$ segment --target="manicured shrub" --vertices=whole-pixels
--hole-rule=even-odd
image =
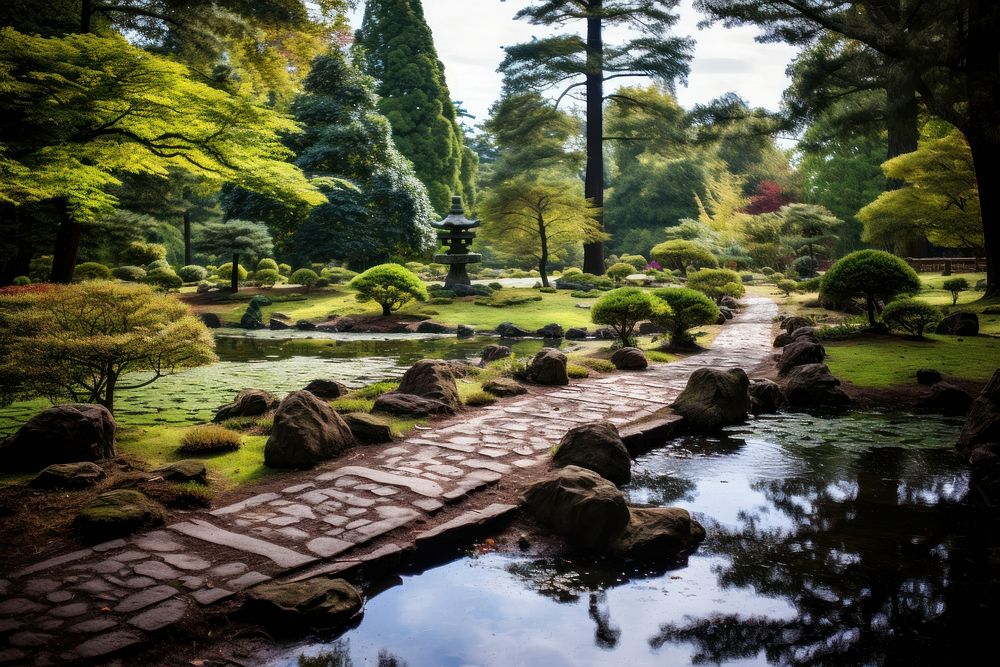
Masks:
[[[581,299],[596,299],[600,295],[598,291],[594,290],[595,291],[572,291],[570,294],[571,297]]]
[[[496,402],[496,397],[488,392],[484,391],[476,391],[465,397],[464,402],[466,406],[474,407],[490,405]]]
[[[562,279],[573,279],[584,275],[581,269],[574,267],[565,269],[561,274],[560,277]]]
[[[290,283],[304,286],[308,289],[314,286],[319,278],[318,274],[310,268],[301,268],[292,273],[289,279]]]
[[[678,346],[691,346],[694,342],[694,338],[690,333],[690,329],[716,322],[720,314],[718,307],[704,293],[688,288],[662,288],[653,291],[653,295],[664,302],[669,306],[669,315],[658,317],[656,321],[666,326],[669,332],[671,343]]]
[[[765,267],[761,267],[760,272],[762,274],[769,277],[773,275],[775,271],[772,267],[768,266],[763,266]]]
[[[795,259],[792,263],[792,269],[800,278],[805,279],[813,277],[817,275],[817,271],[819,264],[817,260],[810,256],[806,255]]]
[[[167,260],[163,259],[158,259],[145,265],[145,269],[148,273],[155,270],[160,269],[164,269],[173,271],[173,269]]]
[[[616,284],[620,284],[626,277],[636,272],[636,271],[632,264],[621,262],[612,265],[612,266],[607,269],[606,273]]]
[[[327,279],[332,284],[339,284],[350,280],[358,274],[355,272],[343,267],[326,267],[321,273],[321,277]]]
[[[177,289],[183,286],[183,281],[180,276],[171,269],[158,268],[147,272],[143,282],[147,284],[154,285],[164,290]]]
[[[96,262],[85,262],[75,266],[73,280],[79,282],[90,280],[106,280],[112,278],[112,271],[106,266]]]
[[[687,287],[700,291],[718,303],[723,297],[728,296],[739,298],[745,294],[745,288],[739,275],[734,271],[727,269],[702,269],[688,276]]]
[[[820,291],[822,286],[822,277],[818,276],[805,280],[796,282],[796,290],[807,293],[815,293]]]
[[[358,291],[357,298],[361,302],[374,301],[380,305],[384,316],[390,315],[393,310],[397,310],[411,300],[426,301],[428,294],[421,280],[414,274],[399,264],[388,263],[373,267],[351,280],[350,286]]]
[[[188,429],[182,436],[179,451],[185,454],[213,454],[239,450],[242,444],[242,438],[241,434],[218,425],[200,425]]]
[[[797,289],[797,284],[795,281],[788,279],[778,280],[776,287],[780,290],[787,296],[788,296]]]
[[[492,282],[488,284],[489,288],[494,291],[498,291],[503,289],[503,285],[501,283],[497,282]]]
[[[124,281],[137,282],[142,281],[146,276],[146,271],[143,267],[137,266],[121,266],[112,270],[112,274],[114,277]]]
[[[271,270],[278,271],[278,266],[277,262],[273,259],[269,258],[263,258],[258,261],[256,268],[258,271],[263,270]]]
[[[16,286],[23,286],[32,284],[31,278],[27,276],[22,275],[14,278],[12,284]]]
[[[180,268],[177,273],[185,283],[199,282],[205,279],[208,275],[208,271],[204,267],[197,265],[187,265]]]
[[[960,292],[965,291],[969,289],[969,283],[965,278],[959,277],[954,277],[943,282],[943,289],[950,292],[953,300],[952,305],[956,305]]]
[[[585,366],[573,363],[567,363],[567,374],[570,379],[583,379],[589,377],[589,369]]]
[[[707,247],[695,242],[681,239],[676,239],[659,244],[652,249],[651,256],[660,266],[679,270],[682,275],[686,275],[688,268],[692,266],[696,269],[718,266],[718,262]]]
[[[291,266],[284,263],[278,264],[278,270],[281,275],[285,276],[289,276],[291,272]]]
[[[254,275],[254,282],[261,286],[270,287],[283,280],[283,279],[276,269],[264,268],[266,269],[258,269]]]
[[[861,250],[849,254],[834,263],[822,278],[821,291],[823,297],[833,301],[859,298],[864,300],[870,326],[876,326],[876,310],[879,301],[886,302],[901,294],[913,294],[920,290],[920,280],[915,271],[899,257],[883,251],[873,250]]]
[[[158,260],[165,260],[167,253],[167,249],[165,245],[154,243],[149,243],[141,241],[133,241],[126,248],[121,258],[126,264],[144,266]]]
[[[327,287],[331,284],[329,279],[322,276],[318,278],[313,286],[318,288],[322,288]]]
[[[943,316],[940,309],[926,302],[912,298],[903,298],[889,303],[882,312],[883,323],[891,330],[904,331],[921,338],[925,329],[936,326],[941,320]]]
[[[44,255],[30,260],[29,264],[28,275],[33,282],[45,282],[50,278],[53,262],[52,256]]]
[[[618,262],[631,265],[636,272],[644,270],[648,263],[645,257],[641,255],[624,254],[619,257]]]
[[[641,288],[627,287],[613,290],[606,293],[591,308],[591,318],[594,323],[609,326],[623,346],[628,346],[633,339],[636,325],[643,320],[668,317],[671,308],[663,301],[655,298]]]
[[[556,293],[557,289],[553,287],[540,287],[539,286],[538,291],[544,293]]]
[[[233,268],[232,262],[228,262],[218,267],[216,271],[216,275],[223,280],[231,280]],[[246,280],[248,276],[247,270],[241,265],[238,268],[238,278],[241,282]]]
[[[571,358],[573,364],[592,370],[599,372],[611,372],[616,370],[615,366],[610,360],[584,356],[575,356]]]

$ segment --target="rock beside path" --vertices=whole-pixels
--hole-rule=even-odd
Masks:
[[[701,368],[692,373],[684,390],[671,406],[674,412],[684,417],[689,425],[703,429],[714,429],[746,420],[750,405],[748,392],[750,381],[743,369],[736,368],[725,371],[709,368]]]
[[[569,385],[569,380],[567,369],[567,356],[554,348],[544,348],[535,355],[530,364],[527,372],[528,378],[531,382],[542,385],[554,386]]]
[[[116,456],[116,422],[110,411],[101,405],[85,404],[66,404],[49,408],[35,415],[19,428],[14,435],[7,438],[0,445],[0,471],[36,471],[52,464],[102,460]]]
[[[614,484],[592,471],[576,466],[568,466],[555,471],[547,477],[529,486],[524,495],[525,510],[542,525],[554,529],[576,547],[591,550],[605,550],[627,525],[630,517],[629,510],[621,493]]]
[[[454,375],[450,364],[440,360],[425,359],[417,362],[407,370],[402,379],[396,393],[414,395],[446,404],[454,408],[460,405],[460,401]]]
[[[480,366],[484,367],[491,362],[511,356],[512,352],[510,347],[502,345],[488,345],[482,350],[481,357]]]
[[[813,320],[807,317],[799,316],[786,317],[781,322],[781,327],[786,333],[791,334],[797,329],[803,327],[811,327],[816,325]]]
[[[386,420],[370,414],[357,412],[343,415],[343,419],[357,440],[367,444],[378,444],[393,441],[390,423]]]
[[[308,383],[304,389],[323,399],[330,400],[341,397],[349,393],[349,389],[343,384],[331,379],[314,379]]]
[[[154,471],[158,475],[162,476],[164,480],[179,483],[193,482],[203,485],[207,485],[207,469],[203,461],[195,459],[183,459],[169,464]]]
[[[306,630],[329,628],[350,620],[362,612],[363,599],[359,591],[343,579],[318,577],[299,582],[267,584],[260,585],[250,590],[240,613],[244,617],[271,630],[284,634],[304,634]]]
[[[751,383],[748,390],[750,401],[750,412],[755,415],[776,413],[784,405],[785,401],[783,389],[776,382],[765,378],[755,378]]]
[[[264,449],[264,465],[276,468],[309,468],[323,461],[337,457],[347,448],[355,444],[354,436],[342,418],[326,403],[307,391],[291,392],[279,405],[274,416],[272,430]]]
[[[50,490],[81,489],[93,486],[103,479],[106,475],[103,469],[93,462],[80,462],[77,463],[54,464],[46,467],[30,482],[30,486],[41,489]]]
[[[613,353],[610,360],[618,370],[642,370],[648,368],[648,361],[645,354],[641,349],[633,347],[623,347]]]
[[[525,394],[528,389],[513,379],[502,377],[498,377],[483,384],[483,389],[492,394],[499,397],[507,397]]]
[[[553,456],[552,462],[555,467],[577,466],[594,472],[617,485],[627,484],[631,479],[631,458],[623,442],[615,425],[609,422],[597,422],[572,428],[562,437]]]
[[[98,542],[124,536],[140,530],[162,524],[166,518],[162,507],[138,491],[123,489],[118,489],[100,495],[82,508],[75,521],[76,527],[86,542]]]
[[[850,404],[851,400],[840,386],[840,381],[832,375],[825,364],[815,363],[793,367],[787,374],[785,388],[785,396],[787,403],[794,406],[819,408],[840,407]]]
[[[451,414],[456,411],[450,405],[434,400],[415,395],[396,392],[390,392],[380,395],[374,402],[373,411],[379,411],[397,415],[423,417],[434,415]]]
[[[800,339],[791,342],[783,347],[781,356],[778,362],[780,374],[786,374],[794,367],[807,364],[823,363],[825,356],[825,348],[820,344],[812,340]]]
[[[233,401],[219,409],[213,418],[213,422],[221,422],[232,418],[258,416],[265,414],[278,405],[278,401],[274,395],[264,390],[247,388],[239,391]]]
[[[672,507],[666,508],[639,508],[631,507],[629,511],[629,520],[622,532],[611,546],[611,552],[619,556],[638,557],[671,557],[692,548],[705,538],[706,532],[703,526],[691,517],[690,513],[685,509]]]

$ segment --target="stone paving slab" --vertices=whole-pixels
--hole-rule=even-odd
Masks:
[[[0,652],[0,664],[43,664],[100,659],[140,644],[181,620],[191,610],[215,604],[264,581],[347,572],[365,561],[397,559],[403,547],[390,543],[365,552],[366,543],[429,518],[447,504],[459,503],[512,471],[543,465],[549,460],[549,449],[573,426],[604,418],[620,425],[632,424],[659,411],[675,399],[694,370],[705,367],[753,367],[771,355],[772,322],[777,307],[767,299],[746,299],[743,312],[723,328],[708,351],[671,364],[581,381],[543,393],[503,402],[416,430],[412,435],[382,450],[364,465],[346,465],[303,474],[305,479],[276,492],[260,493],[212,511],[194,512],[171,526],[47,559],[0,579],[0,635],[8,646]],[[416,536],[424,544],[516,510],[513,506],[499,504],[468,511]]]

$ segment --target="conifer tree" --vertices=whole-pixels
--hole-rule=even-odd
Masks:
[[[456,111],[445,80],[443,65],[438,59],[431,31],[425,20],[420,0],[368,0],[362,24],[356,42],[364,50],[367,70],[376,79],[380,111],[389,119],[397,149],[413,163],[417,176],[425,185],[435,210],[441,216],[447,215],[451,193],[462,193],[463,136],[457,122]]]

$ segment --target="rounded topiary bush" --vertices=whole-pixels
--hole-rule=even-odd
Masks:
[[[276,273],[278,270],[278,266],[277,262],[273,259],[269,258],[264,258],[259,260],[256,268],[258,271],[263,270],[274,270]]]
[[[782,291],[786,296],[788,296],[797,289],[798,284],[794,281],[789,279],[784,279],[777,281],[776,285],[778,289]]]
[[[716,323],[720,314],[719,309],[711,299],[701,292],[688,288],[662,288],[654,291],[653,295],[667,304],[669,308],[670,314],[656,318],[658,322],[666,326],[670,334],[671,343],[680,346],[691,346],[694,342],[694,338],[690,333],[690,329],[700,326]]]
[[[325,278],[332,284],[339,284],[350,280],[358,274],[355,272],[343,267],[328,267],[323,270],[321,274],[321,278]]]
[[[746,291],[739,274],[729,269],[703,269],[688,275],[687,286],[702,293],[718,302],[725,296],[736,298],[742,297]]]
[[[606,325],[612,329],[622,346],[629,346],[632,342],[636,325],[641,321],[651,319],[661,319],[669,315],[670,307],[663,301],[655,298],[648,292],[636,287],[627,287],[609,291],[596,301],[591,309],[591,318],[594,323]]]
[[[760,268],[760,273],[764,275],[769,277],[775,274],[775,270],[769,266],[765,266]]]
[[[676,239],[659,244],[652,248],[651,256],[660,266],[679,270],[682,275],[686,274],[689,266],[698,269],[705,267],[718,267],[718,261],[708,248],[696,242],[680,239]]]
[[[819,265],[819,262],[814,258],[807,255],[795,259],[792,263],[792,270],[801,278],[806,279],[816,276]]]
[[[382,314],[387,317],[393,310],[397,310],[411,300],[426,301],[428,297],[427,291],[423,283],[416,275],[399,264],[388,263],[375,266],[352,279],[349,285],[358,292],[357,299],[363,302],[374,301],[382,307]]]
[[[292,284],[298,284],[310,288],[315,285],[319,279],[319,275],[311,269],[307,268],[300,268],[290,275],[289,282]]]
[[[254,275],[254,281],[259,285],[269,287],[275,285],[284,279],[282,277],[276,269],[266,269],[258,269]]]
[[[159,260],[164,260],[167,255],[167,249],[165,245],[154,243],[149,243],[141,241],[133,241],[128,245],[121,258],[125,262],[129,264],[143,266]]]
[[[892,331],[904,331],[921,338],[925,330],[936,326],[943,319],[943,314],[939,308],[919,299],[909,298],[903,298],[889,303],[883,311],[882,316],[883,323]]]
[[[23,286],[32,284],[31,278],[27,276],[22,275],[14,278],[12,284],[16,286]]]
[[[641,271],[645,269],[648,263],[644,256],[636,254],[622,254],[619,258],[617,262],[629,264],[637,271]]]
[[[912,294],[918,292],[921,285],[918,275],[907,263],[898,257],[887,252],[875,250],[861,250],[849,254],[834,263],[821,280],[821,294],[825,301],[840,301],[858,299],[864,299],[869,323],[873,327],[877,325],[876,316],[878,301],[887,302],[902,294]]]
[[[188,429],[182,436],[179,451],[185,454],[214,454],[239,450],[242,444],[242,436],[236,432],[218,425],[201,425]]]
[[[112,274],[114,277],[124,281],[137,282],[141,281],[146,277],[147,273],[143,267],[137,266],[121,266],[112,270]]]
[[[280,274],[286,277],[290,275],[291,271],[291,265],[284,263],[278,264],[278,270]]]
[[[75,281],[98,280],[106,280],[112,278],[112,271],[106,266],[96,262],[85,262],[75,266],[73,277]]]
[[[231,280],[233,268],[232,262],[224,263],[216,269],[216,275],[220,278],[226,280]],[[239,281],[245,281],[248,276],[248,271],[242,266],[238,266],[238,277]]]
[[[198,282],[205,279],[208,275],[208,271],[204,267],[196,265],[187,265],[179,269],[177,273],[183,281],[187,283]]]
[[[159,259],[145,265],[145,269],[147,273],[158,269],[166,269],[173,270],[171,266],[167,260],[163,259]]]
[[[147,284],[154,285],[162,289],[178,289],[183,286],[183,281],[180,276],[171,269],[158,268],[148,271],[143,281]]]
[[[619,284],[628,276],[635,273],[635,269],[630,263],[619,262],[609,267],[606,272],[607,276],[613,280],[617,284]]]

